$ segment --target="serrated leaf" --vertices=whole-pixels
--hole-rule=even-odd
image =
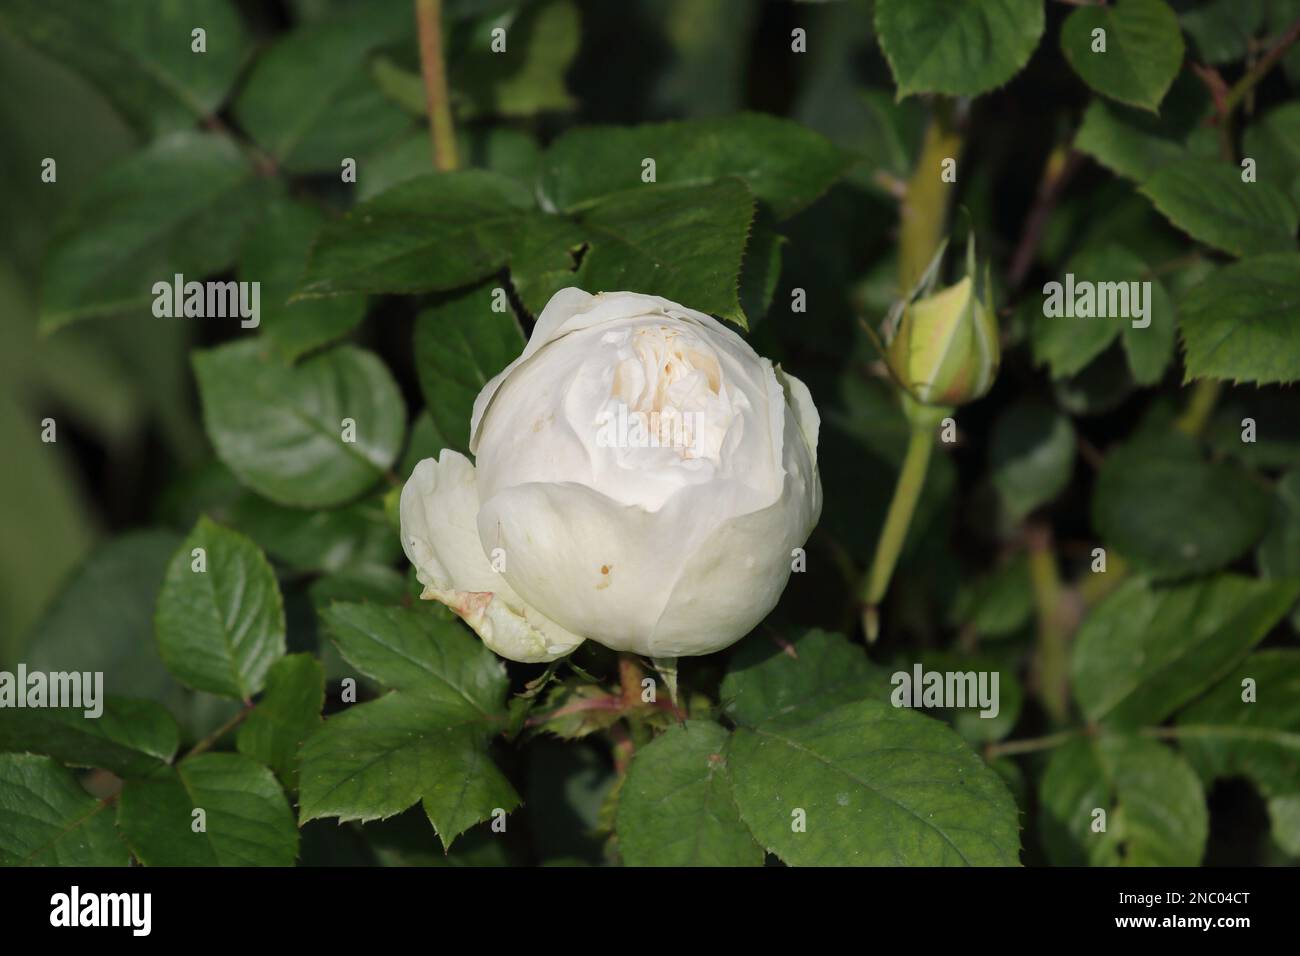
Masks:
[[[1195,866],[1202,860],[1208,833],[1208,816],[1201,784],[1190,767],[1170,749],[1153,741],[1127,736],[1104,736],[1098,739],[1073,741],[1053,752],[1040,785],[1040,833],[1052,863],[1068,866]],[[1097,809],[1106,812],[1106,831],[1092,832]]]
[[[511,282],[525,308],[536,317],[551,298],[558,290],[575,284],[576,274],[589,243],[589,236],[576,222],[565,216],[536,213],[521,221],[512,247],[510,268]]]
[[[1172,224],[1201,242],[1237,256],[1295,250],[1297,224],[1297,209],[1287,196],[1266,181],[1243,182],[1240,168],[1218,161],[1200,158],[1189,159],[1161,167],[1139,189]]]
[[[456,296],[420,313],[415,322],[414,345],[416,370],[429,413],[447,447],[469,454],[469,427],[475,399],[485,384],[519,355],[524,346],[524,337],[507,299],[504,312],[494,309],[498,287],[489,283]]]
[[[131,0],[100,0],[94,3],[54,3],[43,0],[10,0],[0,12],[0,24],[79,74],[119,109],[140,130],[155,134],[193,126],[195,120],[215,114],[250,53],[250,39],[235,5],[225,0],[190,0],[142,5]],[[197,26],[205,29],[205,53],[193,53],[191,31]]]
[[[114,696],[99,701],[103,711],[97,716],[87,716],[87,708],[0,708],[0,751],[37,753],[52,757],[67,766],[105,769],[121,777],[140,776],[171,760],[179,745],[179,728],[167,709],[152,701]]]
[[[301,749],[301,823],[324,816],[363,821],[387,818],[420,801],[446,849],[462,831],[500,810],[508,811],[519,804],[518,795],[490,758],[488,747],[491,736],[504,728],[507,679],[499,659],[455,621],[420,610],[370,605],[334,603],[321,614],[342,656],[361,673],[397,690],[372,702],[355,706],[329,720]]]
[[[1285,474],[1277,483],[1273,520],[1267,533],[1257,549],[1256,558],[1257,564],[1263,577],[1273,579],[1300,579],[1300,467]]]
[[[324,673],[320,663],[311,654],[292,654],[277,660],[267,672],[265,693],[240,727],[236,741],[239,752],[270,767],[289,790],[297,789],[299,745],[319,726],[324,702]]]
[[[725,751],[741,816],[759,843],[791,865],[1017,865],[1019,848],[1018,811],[1003,782],[957,735],[941,722],[880,700],[866,699],[834,707],[810,718],[784,717],[735,731]],[[795,828],[801,810],[806,829]]]
[[[888,674],[868,659],[864,647],[850,643],[843,635],[818,629],[809,629],[782,646],[765,634],[756,634],[739,644],[730,657],[720,689],[720,699],[729,717],[741,724],[754,725],[770,719],[809,717],[840,704],[870,696],[885,697],[888,693]]]
[[[292,172],[339,172],[341,161],[397,139],[409,129],[412,121],[403,110],[391,103],[371,80],[366,60],[373,50],[413,34],[413,13],[399,4],[384,3],[342,13],[285,33],[258,61],[234,106],[235,117],[250,134]]]
[[[1289,649],[1271,649],[1255,652],[1241,662],[1202,698],[1181,712],[1176,720],[1177,740],[1184,754],[1206,781],[1235,776],[1248,777],[1267,798],[1293,793],[1300,778],[1300,652]],[[1253,682],[1252,700],[1244,700],[1247,678]]]
[[[221,527],[203,517],[182,544],[168,567],[158,599],[155,621],[159,650],[165,665],[178,680],[190,687],[246,701],[261,690],[269,667],[285,652],[285,622],[281,594],[273,571],[256,545],[241,534]],[[192,550],[204,549],[205,570],[196,572]]]
[[[1256,177],[1297,198],[1295,187],[1300,178],[1300,103],[1292,101],[1275,107],[1247,127],[1243,140],[1243,155],[1256,160]]]
[[[344,503],[370,488],[396,460],[403,441],[405,414],[402,398],[388,370],[374,354],[345,344],[291,366],[268,355],[258,340],[246,340],[195,353],[192,358],[202,401],[206,430],[221,459],[244,484],[274,502],[292,507],[327,507]],[[344,441],[344,418],[355,422],[355,441]]]
[[[29,754],[0,754],[0,866],[65,866],[80,867],[125,866],[130,862],[127,849],[114,831],[112,813],[104,811],[109,804],[95,799],[83,790],[72,773],[48,757]]]
[[[47,255],[42,276],[40,330],[47,333],[82,319],[123,314],[150,315],[155,296],[152,286],[159,281],[171,285],[177,273],[192,282],[231,266],[248,227],[261,215],[263,205],[276,188],[270,181],[259,179],[230,139],[211,134],[177,133],[158,140],[101,173],[80,196]],[[178,316],[154,320],[166,322],[192,321]]]
[[[848,169],[854,158],[816,133],[789,120],[763,114],[742,113],[735,116],[623,127],[592,127],[575,129],[558,138],[544,154],[538,188],[546,207],[572,213],[601,198],[633,190],[643,190],[643,160],[654,159],[656,183],[661,186],[704,186],[731,177],[741,177],[756,198],[771,207],[777,219],[786,219],[825,193]]]
[[[898,98],[917,93],[941,93],[972,97],[1005,84],[1025,65],[1039,42],[1045,23],[1043,5],[1035,0],[876,0],[875,23],[880,43],[898,87]]]
[[[336,603],[322,611],[322,619],[335,645],[350,664],[385,687],[457,702],[485,719],[503,714],[502,703],[508,682],[502,663],[484,644],[469,635],[458,621],[420,609],[359,604]]]
[[[1300,582],[1265,582],[1226,573],[1175,587],[1156,587],[1141,579],[1129,579],[1092,611],[1081,625],[1072,650],[1071,677],[1076,698],[1088,720],[1135,727],[1159,722],[1221,678],[1258,643],[1300,597]]]
[[[182,761],[175,768],[165,767],[148,777],[128,780],[119,797],[117,825],[134,854],[145,866],[292,866],[297,856],[298,835],[288,801],[270,770],[240,754],[206,753]],[[202,810],[202,829],[198,829],[197,810]]]
[[[1181,68],[1184,47],[1177,17],[1164,0],[1118,0],[1113,6],[1080,7],[1073,11],[1062,26],[1061,47],[1072,68],[1093,90],[1123,103],[1155,111]],[[1094,30],[1104,30],[1106,48],[1094,52]]]
[[[742,259],[754,210],[753,200],[743,181],[726,178],[708,186],[644,187],[608,196],[584,208],[578,219],[591,241],[574,284],[590,292],[615,291],[646,291],[734,322],[743,328],[748,327],[738,296]]]
[[[637,751],[620,791],[616,827],[619,851],[626,866],[761,866],[765,855],[742,822],[733,795],[732,783],[724,753],[728,732],[713,722],[693,721],[671,728]]]
[[[493,763],[483,760],[489,734],[500,727],[460,698],[445,695],[436,698],[420,692],[392,692],[374,701],[358,705],[326,720],[322,728],[305,742],[300,752],[300,824],[321,817],[366,821],[391,817],[434,793],[435,827],[448,821],[461,825],[471,816],[485,820],[497,806],[509,810],[519,800]],[[447,847],[458,833],[450,827],[439,834]]]
[[[1000,496],[1004,507],[1015,520],[1021,520],[1040,506],[1055,499],[1069,482],[1075,458],[1076,435],[1069,418],[1056,412],[1049,406],[1033,403],[1021,403],[1011,407],[1000,416],[994,426],[990,446],[990,461],[993,484]]]
[[[1251,548],[1265,532],[1271,508],[1269,494],[1243,468],[1229,461],[1203,461],[1191,440],[1173,434],[1138,439],[1109,452],[1099,474],[1092,503],[1092,521],[1103,542],[1153,578],[1166,579],[1206,572],[1225,566]]]
[[[400,542],[387,520],[380,499],[372,496],[329,510],[304,510],[275,504],[242,489],[242,493],[226,507],[209,509],[211,517],[250,536],[272,557],[295,569],[314,571],[338,571],[357,565],[389,563],[401,553]]]
[[[282,200],[269,208],[263,221],[252,230],[241,251],[239,266],[239,280],[260,283],[260,333],[268,337],[283,357],[292,360],[344,336],[360,323],[365,313],[365,297],[343,295],[307,301],[288,302],[306,265],[309,247],[327,217],[316,207],[294,200]]]
[[[357,292],[405,294],[448,290],[479,280],[506,265],[516,228],[534,204],[526,188],[511,179],[478,169],[449,173],[439,173],[406,180],[358,206],[322,230],[314,246],[298,294],[307,296]]]
[[[1185,351],[1186,378],[1213,378],[1262,384],[1300,380],[1300,322],[1296,321],[1300,303],[1300,254],[1292,252],[1257,256],[1223,267],[1186,292],[1180,303],[1180,322]]]

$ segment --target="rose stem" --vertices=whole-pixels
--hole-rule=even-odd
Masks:
[[[868,642],[875,642],[879,631],[878,606],[887,589],[907,534],[924,482],[934,443],[933,427],[949,410],[918,406],[904,395],[904,403],[912,410],[908,417],[912,424],[906,452],[862,596],[865,605],[862,620]]]
[[[415,0],[415,6],[421,65],[426,94],[435,169],[445,172],[456,169],[457,163],[454,128],[451,114],[443,53],[441,0]]]

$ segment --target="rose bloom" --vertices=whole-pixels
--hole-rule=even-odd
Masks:
[[[443,602],[464,619],[497,654],[521,662],[550,661],[571,651],[586,638],[616,650],[662,658],[712,653],[740,639],[774,607],[791,573],[793,552],[805,543],[821,512],[821,491],[816,458],[819,417],[806,385],[760,356],[738,335],[707,315],[655,296],[627,292],[591,294],[569,287],[552,296],[522,354],[484,387],[474,403],[470,444],[478,467],[453,449],[419,463],[401,492],[402,544],[424,587],[422,597]]]

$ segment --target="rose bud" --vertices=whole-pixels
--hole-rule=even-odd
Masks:
[[[904,308],[895,333],[886,350],[889,369],[900,385],[922,404],[954,407],[978,399],[988,392],[995,380],[1000,360],[1000,348],[987,265],[982,276],[975,266],[973,244],[968,248],[967,273],[959,282],[938,292],[916,295]],[[937,268],[938,256],[929,274]]]
[[[422,597],[448,604],[498,655],[524,662],[555,660],[587,638],[614,649],[660,658],[708,654],[745,636],[775,605],[792,571],[792,553],[805,543],[821,512],[821,493],[816,454],[820,417],[804,384],[756,354],[740,336],[708,316],[655,296],[626,292],[592,295],[570,287],[555,294],[542,312],[524,352],[483,388],[473,407],[470,446],[478,465],[452,449],[419,463],[403,489],[400,506],[402,542],[424,588]]]

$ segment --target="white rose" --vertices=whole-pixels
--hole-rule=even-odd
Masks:
[[[611,648],[661,658],[712,653],[740,639],[774,607],[791,573],[792,552],[805,543],[821,512],[821,491],[816,462],[819,417],[806,385],[757,355],[742,338],[708,316],[655,296],[626,292],[592,295],[572,287],[556,293],[542,312],[523,354],[486,385],[474,402],[470,444],[478,466],[451,449],[418,464],[400,496],[403,546],[425,588],[422,596],[451,606],[497,654],[521,662],[549,661],[570,652],[586,638]]]

